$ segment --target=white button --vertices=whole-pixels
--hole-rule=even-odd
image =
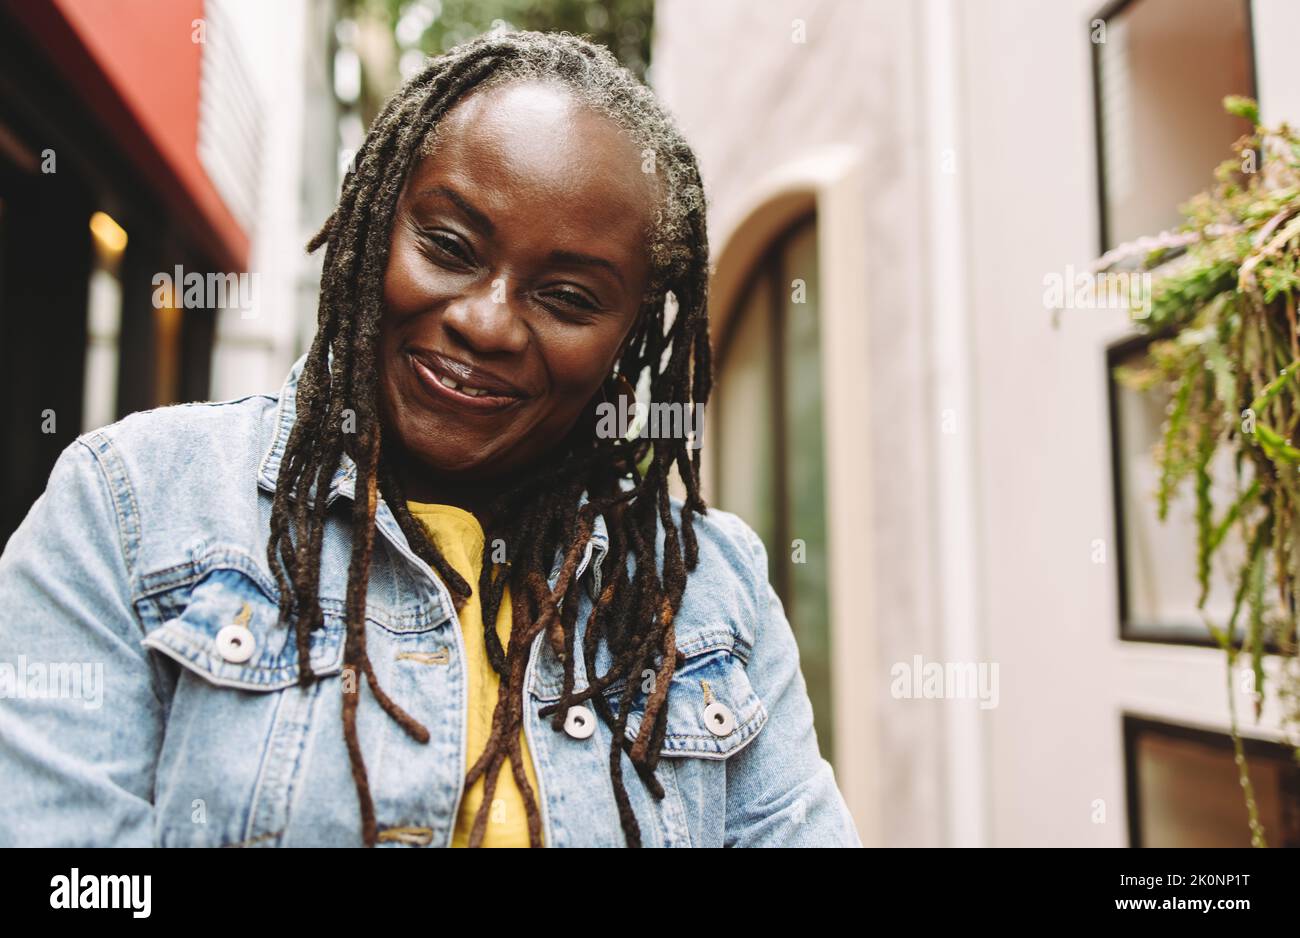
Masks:
[[[734,713],[724,704],[716,700],[706,706],[704,710],[705,721],[709,730],[716,736],[726,736],[733,732],[736,726]]]
[[[595,716],[587,707],[580,705],[571,706],[566,715],[564,727],[567,734],[576,739],[587,739],[595,732]]]
[[[216,640],[218,650],[223,659],[231,663],[242,663],[248,661],[253,655],[255,648],[255,640],[253,634],[247,627],[237,624],[231,624],[224,627],[218,632]]]

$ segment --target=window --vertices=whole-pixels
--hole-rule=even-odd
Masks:
[[[119,346],[122,307],[121,262],[128,238],[127,233],[106,213],[96,212],[89,221],[94,240],[94,259],[89,281],[87,321],[87,345],[83,393],[82,432],[88,432],[114,422],[118,416],[116,409],[120,351]]]
[[[746,519],[762,538],[768,550],[770,576],[795,631],[823,755],[832,758],[827,535],[819,313],[817,230],[814,215],[800,220],[774,240],[754,268],[720,345],[716,396],[717,505]]]
[[[1196,544],[1195,502],[1190,480],[1185,480],[1171,499],[1165,521],[1158,518],[1156,495],[1160,481],[1155,452],[1162,438],[1168,396],[1157,390],[1141,391],[1127,387],[1116,378],[1117,368],[1142,369],[1146,364],[1147,338],[1132,338],[1112,347],[1108,353],[1112,466],[1120,635],[1128,640],[1214,645],[1204,619],[1223,629],[1230,618],[1238,572],[1245,558],[1244,544],[1234,529],[1215,556],[1205,610],[1197,609],[1200,589],[1196,575]],[[1237,482],[1233,462],[1225,449],[1210,466],[1211,494],[1216,520],[1235,499]]]
[[[1250,847],[1247,810],[1230,735],[1125,715],[1123,719],[1126,756],[1130,845],[1134,847]],[[1300,847],[1300,772],[1289,748],[1281,744],[1243,738],[1243,748],[1266,841],[1270,847]]]
[[[1226,114],[1221,101],[1227,95],[1256,96],[1248,0],[1124,0],[1104,10],[1089,24],[1093,56],[1098,153],[1102,250],[1170,228],[1179,222],[1178,206],[1209,183],[1213,169],[1231,154],[1231,144],[1251,129],[1245,120]]]

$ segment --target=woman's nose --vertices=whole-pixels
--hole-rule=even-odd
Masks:
[[[522,352],[528,343],[528,331],[525,323],[513,307],[504,279],[497,279],[485,288],[459,297],[445,308],[444,325],[468,347],[479,354]]]

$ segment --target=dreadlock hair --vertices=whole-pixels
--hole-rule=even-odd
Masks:
[[[559,83],[622,128],[653,163],[659,202],[647,246],[651,271],[636,322],[610,379],[648,375],[652,401],[705,404],[712,384],[707,312],[708,262],[706,202],[696,159],[673,121],[653,95],[604,48],[569,33],[488,33],[433,59],[397,91],[374,122],[344,179],[339,203],[307,248],[325,247],[316,333],[298,383],[297,414],[282,462],[271,513],[267,556],[280,588],[280,620],[294,622],[301,685],[317,680],[309,664],[310,633],[324,625],[318,592],[329,483],[345,454],[355,462],[355,496],[351,508],[353,539],[346,598],[345,668],[359,679],[344,683],[343,728],[360,806],[364,845],[377,843],[377,821],[356,728],[361,674],[379,704],[414,739],[427,743],[430,733],[380,688],[366,650],[365,608],[379,497],[387,503],[413,550],[445,583],[459,609],[472,592],[408,508],[393,460],[382,444],[376,361],[383,286],[396,204],[410,169],[435,148],[439,123],[449,110],[475,92],[513,80],[530,79]],[[533,640],[543,633],[565,668],[560,699],[539,712],[559,731],[569,708],[589,700],[612,733],[610,775],[626,842],[639,847],[640,833],[622,776],[623,752],[653,797],[665,795],[654,774],[666,729],[668,690],[678,659],[673,622],[698,553],[692,518],[707,511],[699,490],[699,452],[681,439],[600,439],[581,421],[520,484],[494,497],[489,507],[480,589],[486,652],[501,681],[488,744],[465,778],[466,787],[484,777],[485,793],[469,842],[480,846],[499,773],[507,757],[525,803],[531,845],[541,844],[540,812],[523,767],[520,740],[524,700],[523,677]],[[605,515],[610,541],[602,587],[592,605],[583,640],[586,688],[575,691],[576,600],[566,603],[597,515]],[[639,673],[657,664],[656,678],[634,741],[626,738],[626,720]],[[512,626],[507,649],[499,641],[495,624],[507,585],[512,595]],[[679,532],[670,506],[669,477],[675,467],[686,489]],[[597,644],[606,641],[614,663],[605,674],[593,674]],[[487,546],[499,537],[507,544],[505,563],[494,563]],[[620,678],[626,682],[615,714],[605,694]],[[662,570],[656,569],[657,523],[665,530]],[[354,432],[343,432],[345,408],[355,416]],[[546,575],[561,560],[553,588]]]

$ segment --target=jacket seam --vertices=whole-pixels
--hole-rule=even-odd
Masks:
[[[77,441],[88,450],[94,461],[113,509],[119,549],[128,580],[127,591],[134,597],[135,591],[134,586],[140,534],[138,501],[125,469],[109,438],[100,431],[88,438],[80,436]],[[121,491],[129,501],[132,517],[125,518],[114,484],[116,475],[121,475]],[[101,457],[101,451],[90,445],[89,439],[100,440],[105,457]],[[115,473],[110,471],[105,459],[111,459]],[[137,613],[136,619],[143,635],[144,626]]]
[[[754,629],[754,645],[760,641],[759,629],[766,627],[772,612],[770,585],[767,569],[766,547],[756,532],[746,525],[743,530],[749,543],[751,558],[751,567],[750,572],[754,586],[753,597],[758,614],[758,624]],[[750,646],[749,653],[743,660],[747,671],[750,658],[754,650]]]
[[[125,466],[113,445],[111,438],[101,430],[76,439],[91,455],[113,510],[120,555],[126,576],[125,591],[129,598],[129,612],[143,642],[148,631],[135,602],[136,569],[141,538],[139,505]],[[149,668],[151,688],[167,720],[170,713],[170,703],[164,691],[165,683],[161,677],[158,662],[146,652],[145,657]],[[125,518],[116,483],[120,486],[120,492],[129,502],[130,516]],[[156,779],[151,787],[151,799],[156,795]],[[91,445],[92,439],[98,445]]]

